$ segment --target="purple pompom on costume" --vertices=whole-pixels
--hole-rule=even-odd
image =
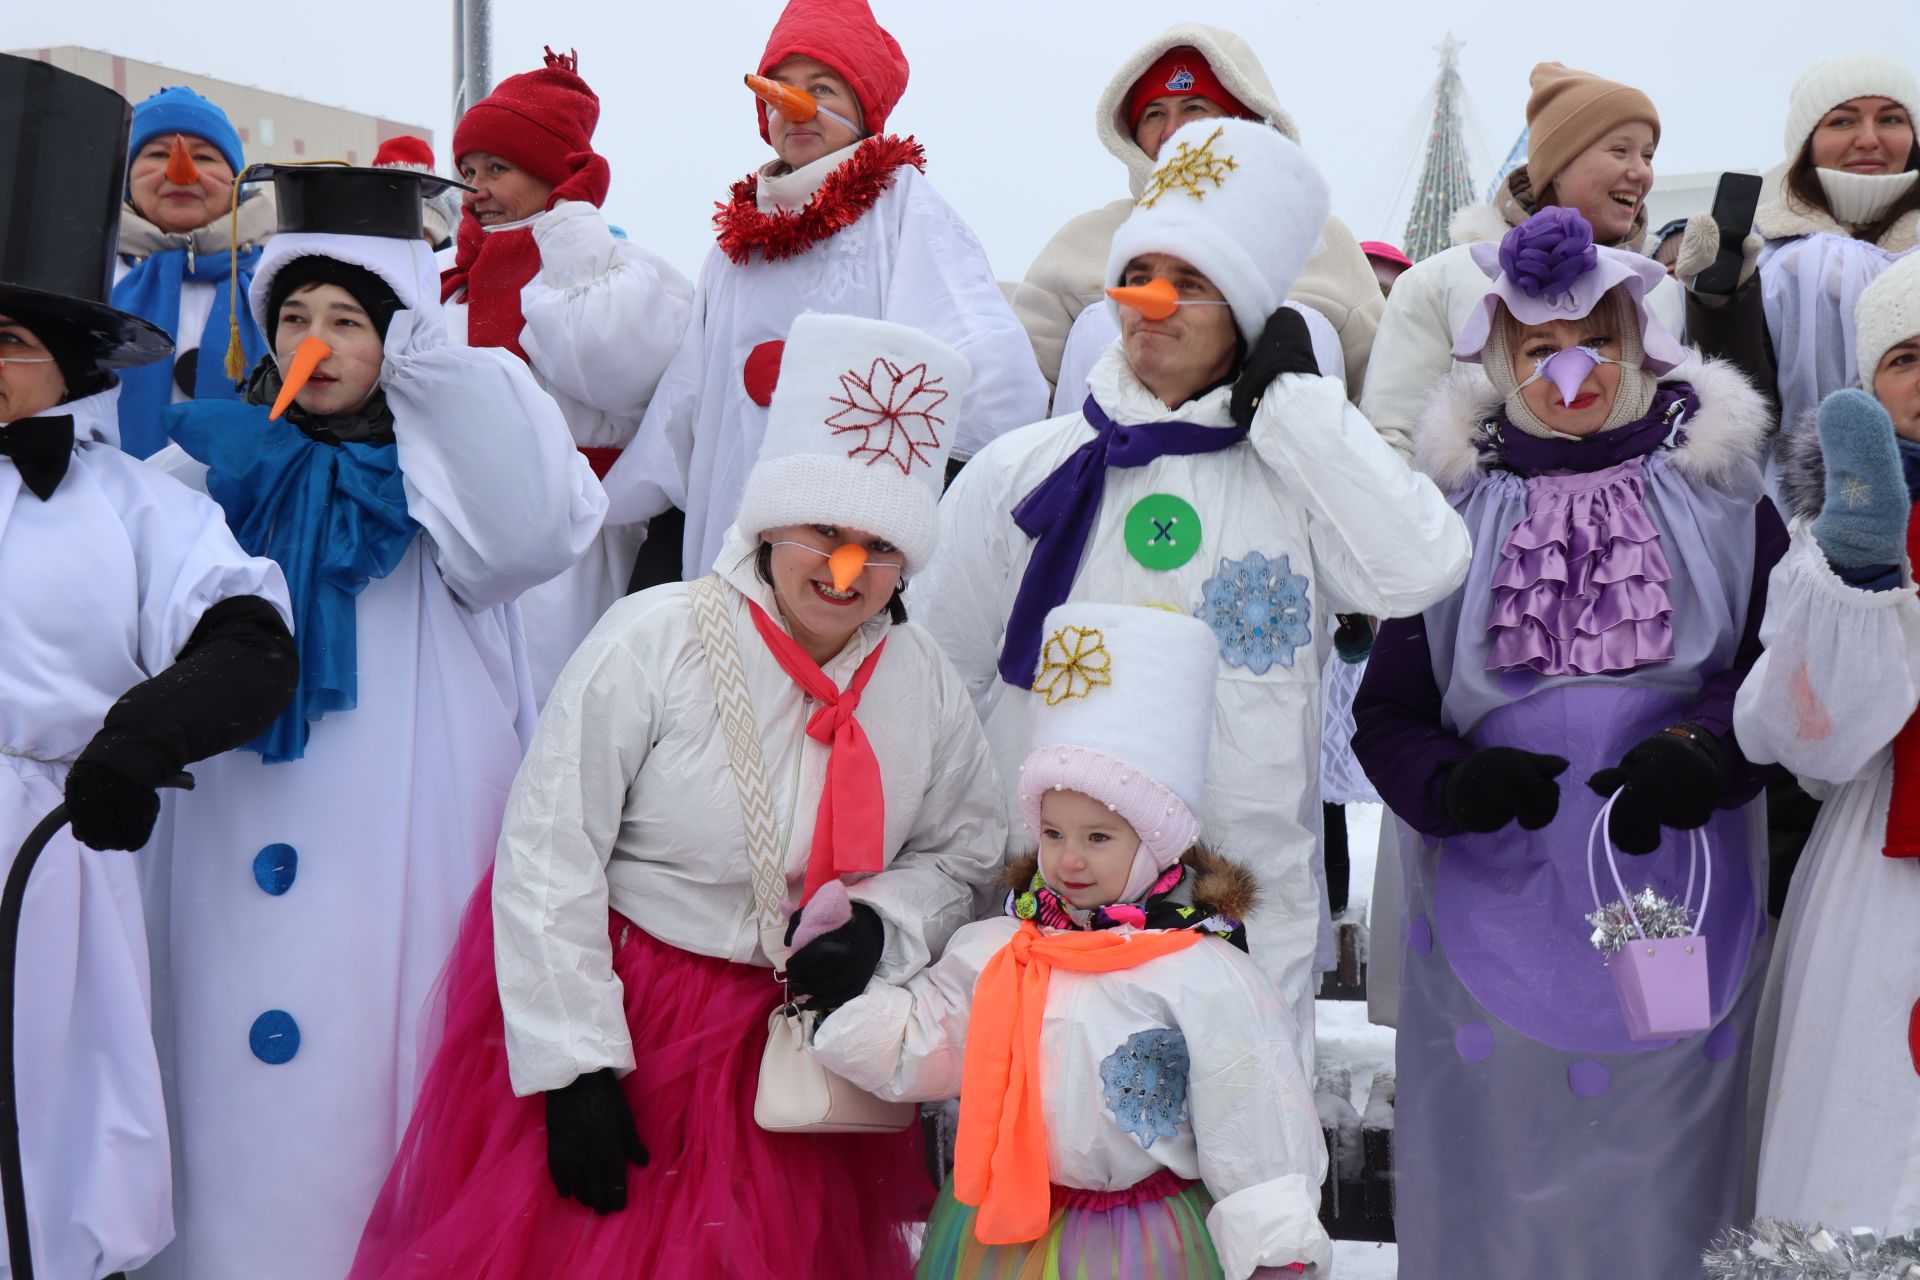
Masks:
[[[1598,259],[1590,224],[1576,209],[1552,206],[1542,210],[1509,232],[1500,242],[1498,258],[1502,272],[1528,296],[1553,298],[1570,292],[1576,281],[1596,267]]]

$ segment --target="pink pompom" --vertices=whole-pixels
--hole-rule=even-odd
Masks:
[[[844,884],[836,879],[828,881],[820,887],[803,911],[791,943],[792,950],[798,951],[814,939],[841,927],[851,920],[852,903]]]

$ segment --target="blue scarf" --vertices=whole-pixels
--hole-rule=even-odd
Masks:
[[[1131,425],[1115,425],[1090,395],[1083,406],[1083,415],[1096,434],[1077,449],[1012,509],[1014,523],[1036,541],[1010,613],[997,670],[1006,683],[1023,689],[1032,687],[1042,645],[1042,629],[1047,612],[1068,599],[1101,503],[1108,467],[1142,467],[1164,455],[1194,455],[1227,449],[1248,437],[1247,428],[1201,426],[1177,421]]]
[[[227,284],[235,256],[229,251],[197,255],[189,266],[188,250],[180,248],[156,252],[132,268],[111,291],[112,306],[149,320],[175,336],[178,348],[192,346],[176,333],[182,285],[187,280],[216,285],[214,305],[198,344],[194,398],[235,401],[241,396],[235,380],[225,375],[225,356],[228,348],[232,298]],[[160,413],[172,402],[174,362],[165,360],[153,364],[118,371],[123,388],[119,403],[121,448],[136,457],[146,458],[167,443]],[[239,253],[240,335],[249,370],[266,354],[266,343],[244,301],[261,257],[261,248],[248,246]]]
[[[314,440],[288,421],[270,422],[266,405],[198,400],[169,407],[164,414],[167,432],[186,452],[209,467],[207,490],[223,509],[234,537],[249,554],[268,556],[282,567],[289,587],[300,667],[298,688],[291,702],[263,735],[246,745],[272,764],[302,757],[312,719],[355,708],[357,700],[357,637],[354,599],[371,578],[384,578],[398,566],[420,527],[408,516],[396,445],[330,444]]]

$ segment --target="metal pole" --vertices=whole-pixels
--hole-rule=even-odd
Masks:
[[[456,122],[473,105],[485,97],[492,87],[491,63],[490,16],[491,0],[453,0],[454,19],[454,113]]]

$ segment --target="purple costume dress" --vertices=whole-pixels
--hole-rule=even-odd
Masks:
[[[1506,423],[1484,374],[1459,375],[1421,425],[1452,441],[1451,470],[1444,445],[1419,451],[1468,524],[1477,552],[1464,589],[1419,617],[1384,624],[1356,708],[1356,754],[1400,822],[1405,891],[1395,1162],[1401,1280],[1572,1277],[1695,1280],[1702,1248],[1742,1211],[1746,1076],[1765,942],[1761,774],[1741,757],[1730,730],[1734,692],[1756,657],[1768,572],[1786,544],[1779,518],[1760,496],[1765,410],[1737,376],[1712,363],[1660,389],[1646,418],[1584,441],[1532,438]],[[1585,783],[1647,736],[1682,720],[1719,734],[1730,757],[1720,809],[1708,824],[1714,889],[1705,920],[1714,1026],[1682,1041],[1630,1040],[1607,967],[1590,941],[1587,836],[1603,802]],[[1557,818],[1544,830],[1465,834],[1448,819],[1440,798],[1449,766],[1496,744],[1568,757]],[[1678,901],[1686,887],[1689,839],[1669,829],[1651,856],[1618,856],[1629,893],[1646,884]]]

